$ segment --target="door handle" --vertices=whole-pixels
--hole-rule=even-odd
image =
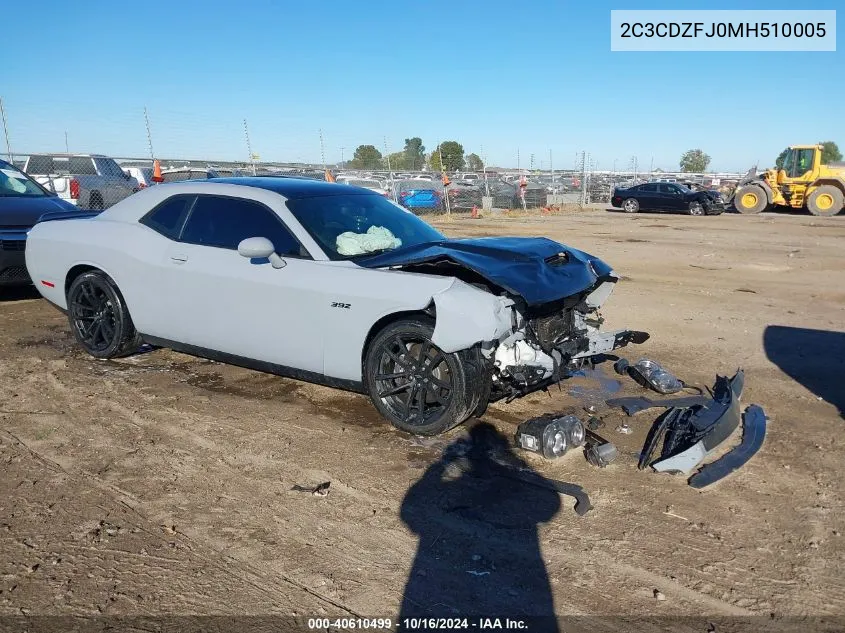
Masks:
[[[177,264],[182,264],[188,261],[188,257],[185,255],[174,255],[170,257],[171,262]]]

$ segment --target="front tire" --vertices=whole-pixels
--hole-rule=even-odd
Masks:
[[[824,217],[830,217],[838,214],[843,208],[844,201],[842,191],[835,187],[830,185],[822,185],[812,192],[807,200],[807,207],[812,215]]]
[[[702,216],[706,214],[706,210],[702,202],[697,200],[694,200],[689,203],[688,208],[689,214],[693,216]]]
[[[743,214],[754,214],[762,212],[768,205],[766,193],[762,187],[755,185],[748,185],[739,188],[735,193],[734,202],[735,209]]]
[[[624,200],[622,204],[622,209],[627,213],[637,213],[640,208],[639,202],[633,198],[629,198]]]
[[[369,346],[364,365],[364,381],[374,406],[396,428],[410,433],[429,436],[441,434],[466,420],[480,405],[483,384],[476,375],[475,359],[469,350],[455,353],[444,353],[431,342],[434,329],[431,319],[421,317],[404,319],[389,324],[374,337]]]
[[[77,341],[87,353],[96,358],[105,359],[123,356],[136,352],[142,342],[135,328],[123,298],[112,279],[101,271],[90,271],[80,275],[73,280],[67,292],[68,316],[71,329]]]

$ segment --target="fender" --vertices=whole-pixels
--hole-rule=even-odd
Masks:
[[[814,189],[819,187],[823,185],[831,185],[836,187],[845,193],[845,179],[838,177],[825,177],[818,179],[811,184],[809,188]]]
[[[750,184],[756,184],[760,186],[764,190],[766,194],[768,204],[773,204],[774,198],[774,193],[770,185],[766,180],[761,179]]]
[[[469,348],[480,342],[498,340],[511,332],[513,300],[497,296],[456,279],[448,288],[433,295],[436,313],[435,327],[432,342],[445,352],[449,353]]]

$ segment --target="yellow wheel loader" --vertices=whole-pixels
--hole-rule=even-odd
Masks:
[[[788,148],[782,168],[769,170],[757,175],[755,167],[739,182],[733,197],[734,207],[742,214],[758,213],[769,208],[788,207],[795,209],[807,208],[814,216],[832,216],[841,212],[845,206],[845,163],[821,164],[823,146],[819,145],[795,145]]]

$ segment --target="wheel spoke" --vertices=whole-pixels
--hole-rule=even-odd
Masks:
[[[410,421],[413,402],[419,389],[418,385],[415,383],[410,383],[411,389],[404,403],[404,409],[403,420],[406,422]]]
[[[389,380],[406,377],[408,376],[408,371],[402,371],[404,372],[382,374],[378,374],[374,377],[376,381]]]
[[[444,406],[448,403],[448,394],[444,395],[440,393],[441,389],[437,388],[433,385],[428,385],[428,393],[430,393],[439,405]]]
[[[431,343],[428,341],[424,341],[420,346],[420,350],[419,354],[418,359],[419,364],[422,365],[426,359],[427,356],[431,348]]]
[[[72,308],[76,311],[86,311],[92,313],[96,312],[96,309],[90,306],[91,305],[86,305],[77,300],[76,300],[71,303]]]
[[[424,413],[426,397],[426,388],[418,388],[418,393],[417,418],[420,422],[424,420]]]
[[[413,384],[409,381],[393,387],[386,390],[378,392],[378,397],[383,398],[394,395],[398,394],[406,390]]]
[[[429,379],[431,384],[441,389],[444,389],[450,392],[452,391],[452,387],[450,382],[444,381],[436,377],[432,374]]]
[[[408,370],[410,367],[409,363],[398,355],[392,350],[388,348],[385,348],[385,352],[399,367],[404,368]]]
[[[93,323],[92,327],[89,331],[90,335],[90,345],[97,348],[98,339],[100,334],[102,330],[102,319],[98,319]],[[86,338],[86,342],[89,342],[89,338]]]
[[[109,318],[104,318],[102,324],[102,330],[104,337],[104,341],[110,344],[114,336],[114,328]]]

